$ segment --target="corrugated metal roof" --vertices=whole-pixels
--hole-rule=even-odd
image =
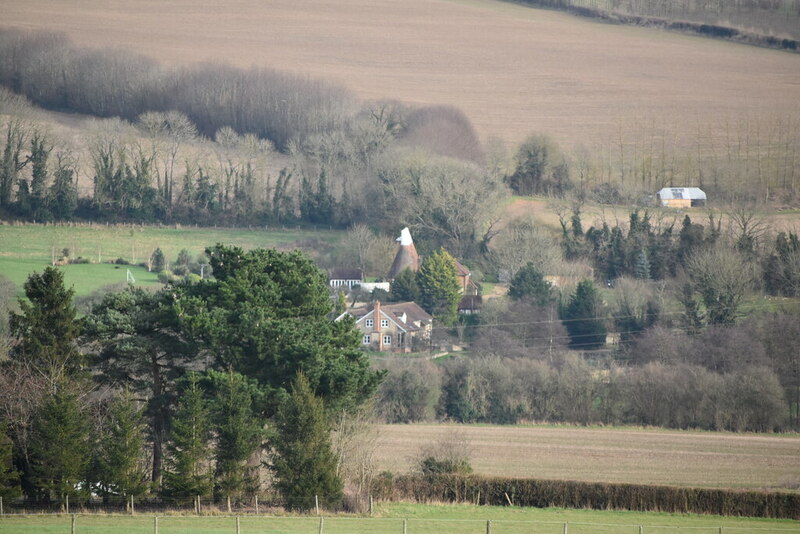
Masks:
[[[702,200],[706,200],[707,198],[705,193],[700,188],[694,187],[664,187],[657,194],[661,200],[681,199]]]

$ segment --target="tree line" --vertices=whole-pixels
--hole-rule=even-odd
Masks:
[[[62,272],[52,266],[30,276],[24,286],[26,297],[10,315],[10,357],[0,365],[2,404],[0,422],[0,496],[8,498],[23,493],[30,503],[62,505],[95,497],[106,503],[127,503],[131,497],[159,497],[164,503],[189,504],[212,498],[230,511],[232,504],[251,501],[254,495],[276,494],[288,509],[308,510],[318,494],[322,506],[340,506],[344,483],[357,460],[331,440],[331,430],[339,428],[338,444],[353,438],[341,429],[374,390],[384,374],[370,368],[353,321],[334,322],[324,276],[312,262],[300,254],[261,250],[248,251],[219,245],[206,250],[215,278],[174,285],[155,293],[132,288],[106,294],[84,317],[78,317],[71,289],[64,288]],[[274,485],[266,486],[263,469],[271,470]]]
[[[561,148],[545,134],[533,134],[511,152],[494,140],[483,147],[467,117],[450,106],[411,107],[395,102],[358,102],[345,88],[316,80],[263,69],[240,70],[226,65],[207,64],[167,69],[143,57],[119,51],[77,49],[63,35],[0,30],[0,85],[44,108],[84,113],[98,117],[123,119],[99,123],[76,147],[40,130],[38,155],[48,188],[60,177],[59,193],[49,192],[43,206],[42,187],[33,185],[34,129],[15,112],[12,95],[2,94],[5,136],[6,140],[0,172],[0,208],[24,219],[68,218],[165,221],[213,220],[237,224],[292,223],[331,224],[344,227],[361,222],[378,226],[414,225],[412,230],[457,252],[478,250],[492,221],[493,208],[511,192],[522,195],[578,196],[601,203],[639,203],[666,185],[699,185],[714,198],[727,201],[750,198],[789,203],[796,202],[800,123],[795,115],[722,117],[719,124],[698,125],[694,138],[679,138],[673,118],[622,120],[610,134],[591,146]],[[93,182],[92,193],[76,206],[73,188],[79,177]],[[275,168],[276,150],[292,162]]]

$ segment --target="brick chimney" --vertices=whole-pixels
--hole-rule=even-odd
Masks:
[[[381,315],[381,304],[379,300],[375,300],[373,307],[373,335],[377,337],[378,341],[378,350],[383,352],[383,339],[381,333],[380,327]]]

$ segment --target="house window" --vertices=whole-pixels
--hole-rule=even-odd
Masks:
[[[386,345],[391,345],[392,337],[391,335],[384,335],[383,338],[383,344]]]
[[[373,320],[371,319],[366,319],[365,324],[366,327],[369,328],[373,327]]]
[[[386,319],[382,319],[381,322],[381,328],[388,328],[389,324],[389,321]]]
[[[367,345],[371,344],[371,336],[369,335],[365,335],[364,334],[362,343],[365,345]]]

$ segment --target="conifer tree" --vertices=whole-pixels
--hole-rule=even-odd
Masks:
[[[590,350],[602,347],[605,343],[607,330],[603,316],[601,299],[597,290],[591,280],[583,280],[578,285],[562,313],[562,319],[570,337],[570,344],[573,348]]]
[[[49,199],[51,211],[54,217],[59,220],[67,220],[71,219],[78,205],[78,195],[74,177],[74,169],[70,167],[64,159],[59,156],[57,167],[54,173],[54,179],[49,191]]]
[[[110,403],[108,414],[104,423],[105,430],[99,440],[98,447],[94,454],[95,460],[95,477],[106,502],[112,496],[122,497],[128,507],[129,496],[139,496],[147,492],[148,486],[148,475],[143,462],[143,453],[145,441],[145,427],[142,410],[127,390]]]
[[[0,423],[0,498],[7,499],[11,499],[19,496],[21,492],[19,486],[20,474],[14,468],[12,461],[12,440],[7,436],[5,424]]]
[[[164,474],[164,495],[175,500],[179,503],[188,502],[191,498],[195,503],[195,510],[199,511],[199,499],[210,495],[213,487],[212,480],[209,443],[211,435],[210,411],[197,375],[193,373],[189,375],[188,384],[180,398],[175,416],[172,422],[169,442],[166,447],[167,453],[165,461],[166,467]]]
[[[638,279],[642,280],[646,280],[650,279],[650,262],[649,262],[646,249],[641,249],[637,252],[634,267],[634,276]]]
[[[67,376],[75,376],[83,366],[83,357],[77,350],[75,342],[80,332],[80,323],[76,316],[77,312],[72,302],[74,290],[64,288],[63,273],[54,267],[48,267],[40,274],[33,272],[23,286],[28,300],[19,300],[21,314],[11,312],[10,319],[11,334],[20,340],[11,353],[14,358],[26,362],[43,375],[56,382]]]
[[[552,284],[546,280],[542,274],[533,263],[529,262],[526,266],[520,269],[514,276],[511,281],[508,292],[509,296],[513,299],[518,300],[524,298],[530,298],[533,302],[539,306],[545,306],[551,303],[553,299],[553,295]]]
[[[231,512],[231,501],[255,491],[256,481],[252,468],[247,465],[247,459],[261,447],[263,435],[263,426],[256,414],[254,402],[260,395],[257,384],[240,374],[231,371],[224,373],[209,371],[208,375],[212,382],[215,390],[214,405],[214,427],[217,437],[217,441],[214,456],[216,466],[214,476],[216,495],[226,500],[228,511]]]
[[[277,480],[276,487],[281,494],[288,509],[305,511],[315,507],[315,495],[325,507],[335,507],[341,501],[343,485],[337,474],[336,459],[331,447],[328,422],[324,406],[323,400],[315,395],[306,377],[299,373],[294,382],[291,395],[280,408],[275,419],[275,433],[271,443],[275,452],[272,467]]]
[[[77,494],[79,484],[86,479],[88,463],[90,456],[90,432],[88,415],[81,404],[79,394],[71,388],[61,384],[55,392],[48,396],[40,407],[33,422],[33,434],[30,447],[31,461],[31,482],[45,500],[53,500],[63,507],[67,497]]]
[[[420,294],[420,290],[416,278],[416,273],[408,267],[399,273],[391,285],[390,296],[390,300],[397,302],[415,302],[419,300]]]
[[[460,286],[458,281],[454,258],[446,250],[440,249],[429,256],[424,260],[417,275],[417,282],[420,289],[421,306],[443,324],[451,325],[457,320],[457,308],[460,297]]]

